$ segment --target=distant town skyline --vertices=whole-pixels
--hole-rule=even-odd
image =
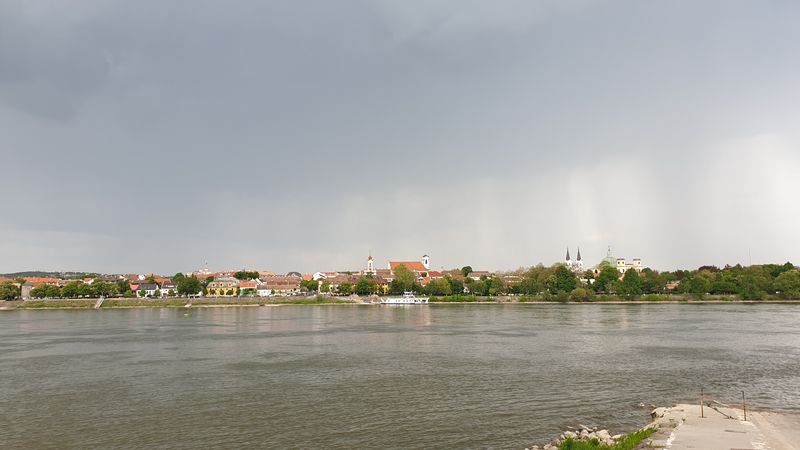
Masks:
[[[380,269],[385,268],[390,261],[421,261],[428,253],[417,256],[400,256],[392,255],[384,258],[380,256],[376,257],[374,252],[368,252],[356,265],[342,266],[325,266],[304,268],[296,267],[280,267],[279,265],[266,263],[258,266],[216,266],[209,261],[205,261],[200,264],[190,268],[177,268],[165,271],[143,270],[125,270],[119,271],[101,270],[80,270],[80,268],[33,268],[8,270],[4,273],[31,272],[35,271],[50,272],[63,272],[121,274],[154,274],[168,276],[177,273],[187,273],[207,271],[213,273],[244,271],[269,271],[278,274],[284,274],[292,272],[305,273],[309,274],[320,271],[362,271],[368,268],[368,257],[372,257],[376,268]],[[648,264],[648,259],[633,253],[629,255],[618,253],[610,246],[606,246],[598,258],[593,252],[588,258],[586,250],[575,247],[569,248],[573,264],[577,260],[579,250],[582,263],[581,268],[588,270],[608,259],[609,253],[614,259],[621,258],[630,262],[635,259],[642,260],[642,267],[660,271],[693,270],[703,266],[710,265],[721,267],[740,264],[744,266],[763,264],[782,264],[786,262],[798,263],[790,260],[778,261],[736,261],[720,263],[713,263],[709,262],[692,266],[658,267]],[[446,270],[459,269],[465,266],[470,266],[475,270],[487,270],[491,272],[505,272],[514,271],[522,267],[528,268],[541,264],[548,267],[556,264],[565,263],[565,256],[552,261],[542,260],[513,267],[492,267],[481,265],[479,261],[470,261],[448,265],[437,265],[435,256],[430,256],[430,270]]]
[[[0,160],[3,164],[0,188],[7,200],[0,216],[0,271],[67,270],[171,273],[196,269],[204,261],[221,270],[248,267],[279,271],[360,268],[369,249],[379,258],[415,258],[428,252],[435,267],[474,266],[498,271],[562,260],[565,246],[580,247],[587,265],[602,257],[608,244],[615,253],[660,270],[713,265],[800,261],[800,209],[795,206],[800,188],[800,87],[800,3],[728,1],[660,2],[585,0],[479,0],[290,2],[107,1],[31,2],[12,0],[0,3]]]

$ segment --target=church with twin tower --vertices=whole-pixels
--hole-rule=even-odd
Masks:
[[[578,246],[576,260],[572,261],[570,254],[568,246],[567,249],[565,261],[565,265],[575,273],[579,273],[583,271],[584,266],[579,247]]]

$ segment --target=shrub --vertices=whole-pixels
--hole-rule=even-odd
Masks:
[[[636,448],[646,439],[656,431],[654,428],[646,428],[641,430],[628,434],[612,445],[606,445],[602,444],[596,439],[588,441],[582,441],[569,438],[562,442],[557,449],[562,450],[632,450]]]
[[[640,297],[640,300],[645,301],[666,301],[670,300],[668,295],[660,294],[647,294]]]
[[[590,298],[588,292],[585,288],[577,287],[571,291],[568,298],[572,301],[586,301]]]

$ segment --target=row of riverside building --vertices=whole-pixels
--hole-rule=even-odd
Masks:
[[[303,286],[316,286],[319,292],[324,285],[326,291],[337,292],[340,285],[347,283],[354,285],[363,277],[368,277],[375,282],[378,294],[388,294],[398,266],[404,266],[413,273],[419,285],[425,287],[434,280],[442,279],[448,276],[452,278],[479,280],[493,276],[492,272],[479,270],[464,274],[459,270],[435,270],[431,268],[430,256],[426,254],[417,261],[389,261],[385,268],[377,268],[371,253],[367,259],[365,267],[359,270],[331,271],[310,273],[290,272],[284,275],[271,272],[258,272],[258,277],[244,280],[235,277],[236,271],[220,272],[211,272],[206,268],[186,274],[198,278],[205,286],[203,291],[196,294],[200,296],[225,297],[248,295],[261,297],[297,295],[304,291]],[[127,275],[103,275],[95,278],[71,279],[36,277],[25,277],[25,282],[20,284],[23,298],[30,298],[31,289],[44,285],[52,285],[62,287],[71,282],[80,281],[88,285],[101,281],[108,283],[129,282],[131,294],[141,297],[169,297],[177,295],[177,283],[173,279],[149,275],[129,274]],[[609,247],[607,255],[599,264],[590,268],[596,276],[602,263],[609,264],[617,268],[621,275],[630,268],[642,272],[641,259],[634,259],[630,263],[622,258],[614,258]],[[584,266],[579,248],[575,260],[571,259],[568,248],[564,264],[577,273],[584,273]],[[520,277],[515,275],[506,275],[503,280],[510,284],[518,283]],[[119,292],[122,296],[127,293]]]

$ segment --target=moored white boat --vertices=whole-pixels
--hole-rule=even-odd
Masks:
[[[426,304],[430,301],[428,297],[420,297],[416,296],[413,292],[405,292],[402,297],[388,297],[381,300],[381,304]]]

